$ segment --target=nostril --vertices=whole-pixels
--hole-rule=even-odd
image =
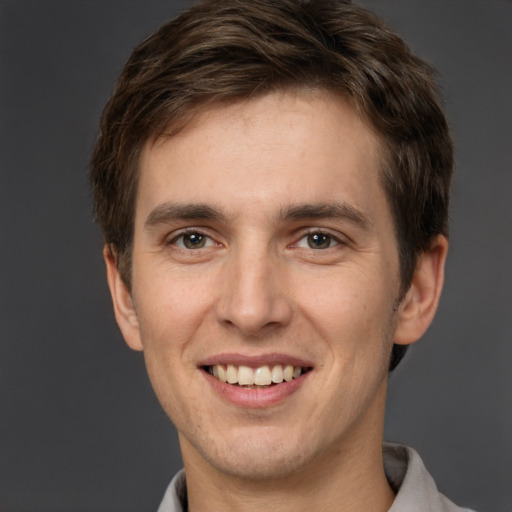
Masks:
[[[234,298],[228,303],[220,304],[217,310],[217,316],[218,320],[224,327],[236,329],[246,336],[258,337],[272,330],[277,329],[288,324],[292,316],[292,308],[285,297],[267,297],[266,300],[255,301],[251,303],[244,305],[241,300]]]

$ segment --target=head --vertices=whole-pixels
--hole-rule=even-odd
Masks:
[[[127,286],[131,285],[131,256],[141,149],[147,141],[178,134],[201,112],[213,105],[224,105],[263,96],[271,92],[291,90],[323,90],[346,100],[379,135],[382,152],[381,181],[393,217],[400,258],[401,294],[408,290],[419,256],[438,234],[447,235],[449,190],[452,170],[452,146],[432,70],[426,63],[411,53],[405,42],[391,31],[372,13],[343,1],[328,1],[210,0],[196,5],[164,26],[135,49],[122,72],[115,91],[102,116],[100,136],[94,151],[90,173],[97,218]],[[394,368],[405,352],[405,346],[394,345],[390,367]]]
[[[197,4],[134,49],[102,118],[101,133],[92,158],[91,177],[97,216],[105,236],[105,256],[117,320],[129,346],[143,351],[150,376],[159,399],[178,429],[184,458],[242,476],[271,478],[326,459],[351,445],[367,446],[369,437],[378,444],[377,424],[382,422],[389,357],[396,366],[406,345],[418,339],[432,320],[441,287],[446,245],[448,200],[453,150],[430,67],[411,53],[404,42],[369,12],[342,1],[211,0]],[[269,379],[269,373],[295,369],[297,379],[253,392],[237,385],[256,378]]]

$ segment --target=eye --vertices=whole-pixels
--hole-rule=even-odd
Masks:
[[[172,244],[179,248],[188,250],[199,249],[215,245],[215,242],[209,237],[199,232],[188,232],[180,235],[172,240]]]
[[[304,236],[297,242],[296,246],[301,248],[320,249],[326,249],[330,248],[339,244],[338,240],[332,236],[326,233],[320,232],[313,232],[315,233],[310,233]]]

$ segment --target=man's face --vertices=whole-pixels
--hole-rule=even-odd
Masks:
[[[147,145],[142,153],[135,220],[132,285],[133,313],[123,331],[132,348],[143,349],[150,378],[163,407],[178,429],[184,459],[230,474],[258,478],[275,477],[321,461],[335,453],[380,440],[389,356],[397,323],[395,308],[400,287],[397,247],[390,210],[378,178],[381,166],[378,138],[348,104],[325,93],[276,94],[204,112],[183,134]],[[240,386],[238,382],[251,382],[256,377],[256,384]]]

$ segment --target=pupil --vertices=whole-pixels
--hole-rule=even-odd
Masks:
[[[184,236],[184,242],[185,246],[189,248],[193,248],[202,247],[204,244],[204,236],[200,234],[195,233],[197,234],[191,233],[193,234],[188,234]]]
[[[330,244],[330,238],[329,236],[324,234],[316,233],[317,234],[310,235],[309,238],[309,244],[311,248],[328,248]]]

